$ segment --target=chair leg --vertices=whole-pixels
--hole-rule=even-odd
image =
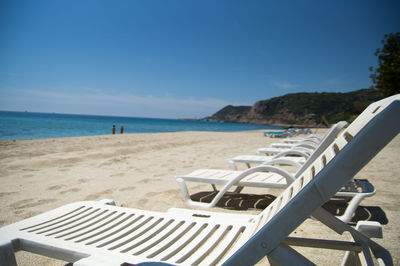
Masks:
[[[237,186],[237,188],[233,191],[236,193],[240,193],[243,189],[245,187],[241,186]]]
[[[318,219],[324,224],[336,232],[340,234],[346,231],[350,233],[355,243],[363,245],[363,256],[367,263],[372,261],[371,251],[375,258],[379,261],[386,265],[393,265],[393,261],[391,256],[389,252],[384,248],[371,239],[367,236],[342,221],[323,209],[319,208],[314,212],[312,216]],[[346,253],[346,257],[344,262],[352,259],[350,259]]]
[[[279,264],[271,258],[269,257],[267,257],[268,259],[269,264],[272,266],[279,266]]]
[[[237,167],[234,161],[232,160],[228,160],[228,164],[231,166],[232,170],[237,170]]]
[[[308,259],[288,245],[281,243],[272,251],[267,255],[268,259],[274,263],[271,265],[299,265],[310,266],[315,265],[315,264],[308,260]]]
[[[0,242],[0,265],[4,265],[15,266],[17,265],[14,252],[13,246],[11,242]]]
[[[345,255],[342,262],[342,266],[361,266],[361,261],[360,263],[359,257],[356,252],[352,251],[346,251]]]

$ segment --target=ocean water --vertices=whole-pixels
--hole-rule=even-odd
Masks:
[[[230,132],[263,129],[280,129],[276,126],[247,124],[231,123],[225,123],[168,119],[141,118],[86,115],[79,115],[46,113],[18,112],[0,111],[0,140],[21,139],[28,139],[49,138],[64,137],[87,136],[111,134],[112,125],[116,125],[116,133],[119,134],[120,125],[124,125],[124,133],[149,133],[168,132],[191,131],[203,131]]]

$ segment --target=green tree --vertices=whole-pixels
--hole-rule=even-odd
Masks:
[[[373,72],[370,76],[376,88],[382,96],[386,97],[392,95],[400,93],[400,31],[395,33],[385,34],[384,36],[384,40],[382,40],[383,48],[381,49],[378,48],[375,54],[378,58],[378,62],[379,66],[374,71],[373,67],[370,67],[370,71]]]

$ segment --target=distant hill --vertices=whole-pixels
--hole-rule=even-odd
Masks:
[[[371,103],[381,99],[376,90],[372,89],[364,89],[345,93],[295,93],[256,102],[253,106],[235,106],[229,105],[223,108],[211,116],[203,119],[209,121],[232,122],[282,125],[311,126],[315,126],[319,124],[324,120],[331,124],[342,120],[351,121],[367,107]]]
[[[209,120],[218,121],[225,121],[223,122],[230,121],[239,121],[242,119],[247,119],[247,115],[248,115],[252,107],[250,106],[236,106],[228,105],[217,112],[212,116],[208,118]]]

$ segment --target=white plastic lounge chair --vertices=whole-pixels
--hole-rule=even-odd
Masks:
[[[299,129],[297,133],[298,134],[311,134],[312,132],[310,128],[301,128],[303,129]]]
[[[321,141],[323,138],[323,136],[317,134],[313,134],[306,137],[302,137],[286,138],[282,140],[282,142],[287,143],[298,143],[305,140],[312,139],[317,141]]]
[[[311,153],[314,151],[317,146],[313,143],[307,142],[302,142],[295,144],[285,148],[281,147],[282,148],[276,147],[266,147],[257,149],[256,153],[260,155],[262,154],[271,155],[275,155],[285,151],[292,150],[297,150],[306,152]]]
[[[344,223],[320,208],[326,202],[384,147],[392,139],[399,133],[400,96],[396,96],[372,105],[356,121],[352,123],[324,153],[270,205],[258,215],[247,215],[220,213],[180,209],[172,209],[166,213],[152,212],[106,205],[100,202],[79,202],[67,205],[31,218],[0,228],[0,265],[15,265],[14,251],[24,250],[72,262],[76,265],[120,265],[139,264],[143,262],[158,262],[182,265],[198,264],[203,265],[219,264],[230,265],[253,265],[266,256],[273,265],[313,265],[311,261],[290,246],[299,246],[330,249],[347,250],[343,263],[347,265],[351,263],[359,264],[363,261],[372,266],[374,256],[380,264],[393,265],[390,252],[369,238],[381,230],[380,223],[368,222],[359,223],[357,228],[365,234]],[[325,240],[293,237],[287,237],[311,215],[338,234],[349,232],[353,239],[352,241]]]
[[[216,206],[221,198],[234,186],[236,186],[235,193],[240,193],[244,187],[256,187],[278,189],[285,189],[296,180],[299,175],[294,176],[277,167],[266,165],[256,167],[243,171],[203,169],[195,171],[190,174],[183,177],[175,177],[178,183],[182,193],[184,202],[189,205],[194,207],[211,208]],[[375,195],[376,191],[373,185],[366,180],[351,180],[339,191],[334,195],[333,199],[338,198],[347,200],[348,204],[343,213],[336,217],[346,223],[350,222],[357,208],[363,199]],[[193,201],[190,196],[188,188],[185,182],[194,182],[198,183],[201,177],[201,183],[206,183],[211,184],[216,194],[210,202],[203,202]],[[218,191],[215,185],[222,185],[223,187]]]
[[[237,170],[237,163],[242,163],[246,164],[249,169],[251,164],[260,164],[268,162],[274,160],[279,159],[280,164],[297,166],[300,170],[300,166],[308,159],[313,160],[336,138],[339,133],[347,124],[347,122],[343,121],[332,126],[323,139],[319,141],[318,147],[310,154],[309,152],[293,149],[295,150],[290,149],[282,152],[275,155],[270,156],[266,155],[240,155],[227,160],[233,170]],[[312,158],[308,158],[311,156],[312,154]]]
[[[270,147],[279,148],[291,148],[299,144],[299,143],[311,145],[309,146],[313,147],[317,147],[320,141],[318,141],[311,139],[307,139],[297,143],[284,143],[280,142],[278,143],[274,143],[270,144]]]
[[[229,164],[233,170],[237,170],[237,163],[244,163],[249,168],[251,168],[251,164],[257,164],[257,165],[261,164],[266,163],[272,160],[275,160],[275,164],[280,165],[291,165],[300,168],[310,156],[308,152],[299,151],[295,150],[289,150],[272,156],[256,155],[239,155],[227,160]],[[283,159],[278,161],[277,159]]]
[[[274,143],[267,147],[260,148],[255,152],[260,155],[262,154],[273,155],[274,155],[290,149],[295,149],[311,153],[319,144],[323,137],[322,137],[318,135],[312,135],[306,138],[294,138],[290,137],[286,138],[279,143]]]

